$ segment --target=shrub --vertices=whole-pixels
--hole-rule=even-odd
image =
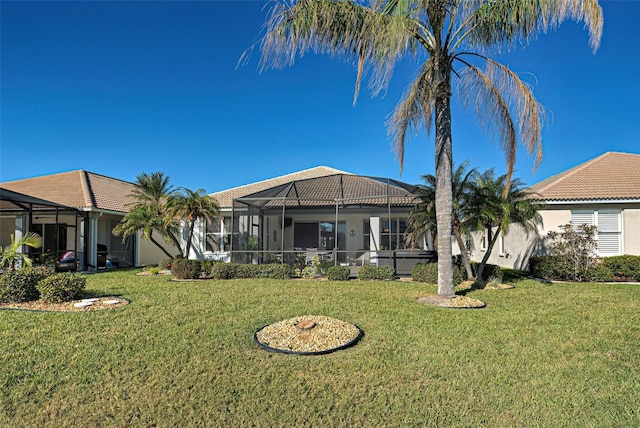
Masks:
[[[534,256],[529,259],[529,271],[532,276],[547,279],[563,279],[567,274],[563,272],[561,260],[556,256],[544,255],[542,256]]]
[[[376,279],[377,271],[377,267],[373,265],[366,265],[361,267],[358,271],[358,272],[357,276],[359,280],[372,280]]]
[[[420,263],[416,264],[412,270],[412,280],[414,281],[433,284],[437,284],[438,276],[438,268],[437,263],[430,262],[432,263]]]
[[[279,279],[289,279],[291,276],[291,271],[289,266],[285,264],[277,264],[269,264],[259,265],[259,276],[264,278]]]
[[[58,303],[70,301],[80,297],[85,288],[86,280],[79,275],[74,274],[68,273],[59,273],[45,278],[37,284],[37,288],[43,301],[53,303]]]
[[[211,277],[214,279],[231,279],[235,278],[235,269],[236,265],[232,263],[217,263],[212,265],[210,272]]]
[[[419,263],[415,265],[412,271],[412,280],[414,281],[432,284],[438,284],[438,262],[430,262],[428,263]],[[458,285],[467,278],[465,269],[461,265],[453,263],[453,277],[454,285]]]
[[[393,267],[389,266],[379,266],[367,265],[360,268],[358,272],[358,279],[363,280],[393,280],[396,276]]]
[[[307,279],[311,279],[315,278],[316,274],[315,270],[312,267],[308,266],[302,269],[296,268],[295,271],[296,275],[302,278]]]
[[[201,273],[208,275],[206,276],[210,276],[214,265],[217,264],[223,263],[222,261],[212,260],[202,260],[201,263]]]
[[[614,274],[612,270],[607,266],[602,263],[592,266],[584,273],[584,278],[589,281],[600,282],[610,282],[614,281]]]
[[[201,263],[199,260],[179,259],[173,259],[171,266],[171,271],[174,276],[178,279],[195,279],[199,278],[201,270]]]
[[[608,267],[612,271],[615,281],[640,281],[640,256],[630,255],[617,256],[605,257],[601,259],[604,266]]]
[[[547,235],[552,239],[551,250],[551,255],[556,256],[559,267],[558,268],[562,278],[574,281],[582,281],[587,280],[586,273],[593,266],[597,265],[599,261],[596,251],[597,247],[597,227],[584,224],[579,224],[576,229],[570,224],[560,226],[561,232],[550,231]]]
[[[170,270],[172,265],[173,259],[169,258],[164,258],[159,261],[158,266],[160,269],[161,270]]]
[[[37,288],[38,282],[55,273],[54,269],[50,267],[29,267],[16,270],[11,270],[0,275],[0,302],[15,303],[26,302],[36,300],[41,296]]]
[[[327,271],[327,279],[333,281],[348,281],[350,274],[350,268],[347,266],[330,266]]]
[[[503,273],[501,269],[498,265],[486,264],[483,271],[483,276],[482,280],[485,282],[490,281],[495,281],[501,284],[503,277]]]

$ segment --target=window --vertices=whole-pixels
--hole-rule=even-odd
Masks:
[[[364,219],[363,222],[363,235],[362,233],[363,238],[362,249],[369,250],[370,248],[370,220],[368,219]]]
[[[481,237],[480,250],[482,251],[486,251],[487,247],[487,230],[483,228]]]
[[[504,235],[502,234],[501,233],[498,239],[499,245],[499,256],[505,256],[505,248]]]
[[[615,255],[621,254],[622,250],[621,239],[622,235],[621,218],[621,210],[577,210],[571,212],[571,223],[575,231],[580,224],[593,225],[597,226],[597,247],[598,255],[602,256]]]
[[[389,250],[402,249],[406,248],[405,240],[406,228],[406,219],[392,218],[391,220],[387,219],[380,219],[380,250]]]
[[[229,250],[231,233],[231,218],[220,218],[222,219],[217,219],[212,222],[207,222],[205,236],[206,248],[204,250],[214,252],[223,252]]]

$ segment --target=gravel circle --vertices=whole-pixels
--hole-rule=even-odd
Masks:
[[[482,301],[464,296],[457,295],[452,298],[447,298],[436,295],[432,295],[428,296],[417,298],[418,302],[426,305],[450,308],[465,309],[476,309],[483,308],[487,305]]]
[[[0,310],[4,309],[11,310],[44,311],[59,312],[84,312],[117,308],[129,304],[129,300],[115,296],[104,296],[99,298],[95,298],[91,305],[80,307],[74,306],[78,303],[84,302],[82,299],[59,303],[49,303],[41,300],[19,303],[0,303]],[[116,299],[119,303],[113,303]]]
[[[330,353],[353,345],[362,337],[363,333],[361,329],[354,325],[337,319],[325,316],[305,315],[277,322],[257,330],[253,339],[263,348],[270,351],[302,355],[316,355]],[[311,328],[305,329],[296,327],[298,323],[309,322],[316,324]]]

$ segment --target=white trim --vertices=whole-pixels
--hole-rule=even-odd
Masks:
[[[629,203],[640,203],[640,198],[636,198],[632,199],[602,199],[580,200],[549,200],[539,199],[543,202],[548,205],[556,205],[579,204],[586,204],[590,205],[597,204],[603,204],[616,203],[620,204]]]

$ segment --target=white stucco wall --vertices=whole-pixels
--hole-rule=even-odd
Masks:
[[[620,209],[622,213],[622,254],[640,255],[640,204],[623,205],[619,204],[595,204],[591,205],[565,205],[551,206],[547,209],[540,211],[544,223],[538,227],[538,236],[530,233],[528,237],[521,226],[512,225],[505,237],[504,255],[499,254],[497,242],[487,263],[515,269],[528,269],[528,259],[533,255],[548,254],[549,240],[546,236],[550,230],[559,231],[559,227],[571,222],[571,209]],[[471,260],[480,261],[485,253],[480,248],[482,232],[474,232],[472,235],[474,248],[471,252]]]

